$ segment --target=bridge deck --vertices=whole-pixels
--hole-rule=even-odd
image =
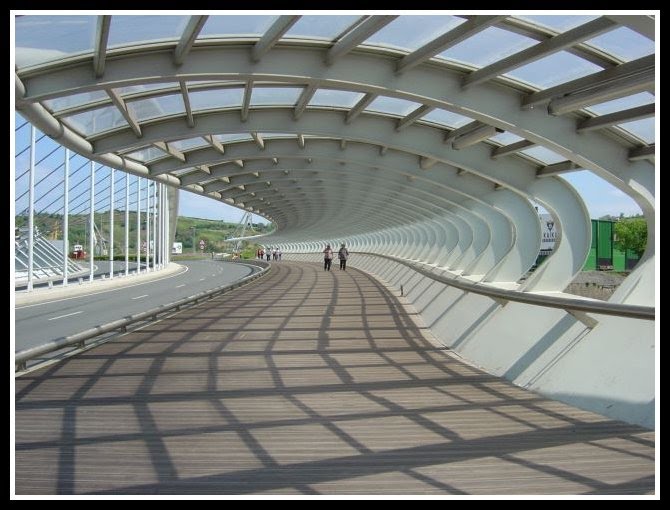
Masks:
[[[16,380],[16,494],[223,494],[272,493],[335,494],[653,494],[655,433],[543,398],[465,364],[451,356],[389,291],[365,274],[355,270],[325,272],[315,264],[277,263],[266,278],[94,349]]]

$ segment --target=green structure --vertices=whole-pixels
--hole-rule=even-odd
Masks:
[[[604,270],[627,271],[632,270],[639,260],[639,256],[630,250],[622,251],[615,246],[614,229],[614,222],[607,220],[598,220],[592,219],[592,237],[591,246],[588,257],[583,270]]]

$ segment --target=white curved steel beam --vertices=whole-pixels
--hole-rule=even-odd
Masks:
[[[272,25],[254,45],[252,51],[252,59],[256,62],[260,60],[279,40],[302,16],[281,15]]]
[[[628,176],[633,175],[632,179],[622,180],[621,146],[606,147],[607,141],[599,139],[578,140],[572,128],[557,122],[546,122],[534,112],[519,112],[516,103],[517,94],[509,90],[510,99],[502,100],[497,96],[506,95],[502,88],[497,88],[495,93],[482,87],[478,87],[484,94],[472,94],[477,97],[458,97],[465,95],[457,89],[457,83],[450,83],[444,79],[448,74],[440,72],[441,79],[431,75],[436,71],[420,66],[413,72],[392,80],[389,74],[388,64],[380,59],[372,61],[353,53],[343,58],[347,66],[334,65],[328,69],[317,57],[322,51],[301,51],[300,55],[293,54],[294,50],[283,50],[276,54],[271,66],[274,80],[299,66],[300,77],[318,72],[321,76],[333,75],[334,87],[349,75],[353,84],[363,76],[368,93],[383,92],[388,82],[393,81],[397,92],[404,85],[425,97],[432,97],[438,99],[433,104],[476,117],[481,116],[480,120],[540,143],[574,161],[583,167],[592,169],[602,177],[621,189],[637,201],[647,216],[653,212],[653,174],[650,178],[648,167],[630,168],[630,164],[625,169]],[[241,57],[231,50],[225,49],[225,62],[235,69],[231,77],[248,78],[259,72],[268,71],[241,61]],[[189,59],[195,73],[200,66],[205,74],[200,77],[222,77],[220,73],[213,76],[199,60],[211,61],[212,55],[209,50],[201,53],[198,59]],[[130,63],[119,67],[118,72],[125,74],[132,80],[133,68],[142,62],[136,54]],[[418,98],[412,94],[386,93],[412,100]],[[168,75],[175,72],[168,60],[165,71]],[[445,88],[449,96],[458,100],[438,101],[445,96]],[[159,58],[152,54],[152,64],[160,66]],[[437,83],[446,83],[442,90],[434,90]],[[513,125],[508,122],[509,118],[524,121]],[[136,73],[136,79],[142,80],[142,73]],[[65,80],[71,80],[75,73],[71,73]],[[423,73],[426,79],[419,79]],[[411,74],[411,80],[404,80]],[[403,80],[412,82],[406,85]],[[249,72],[245,75],[245,66]],[[479,114],[483,110],[488,114]],[[555,140],[562,142],[559,146]]]
[[[251,162],[248,158],[256,155],[251,152],[246,152],[243,156],[239,153],[234,157],[244,157],[247,162],[246,168],[255,172],[261,172],[260,179],[268,179],[272,180],[272,173],[275,171],[281,174],[288,168],[293,169],[291,175],[298,178],[310,175],[310,171],[303,173],[297,170],[301,168],[306,169],[312,169],[318,167],[324,159],[324,153],[318,151],[319,148],[331,146],[331,155],[333,150],[336,157],[340,155],[336,147],[336,141],[329,141],[325,140],[317,142],[317,145],[310,145],[311,149],[307,154],[314,159],[314,166],[285,157],[282,152],[281,160],[284,165],[287,165],[286,159],[289,159],[288,166],[269,167],[265,161],[259,161]],[[378,160],[367,161],[371,165],[377,165],[386,172],[399,172],[406,176],[406,173],[394,169],[392,165],[394,158],[390,158],[383,161],[378,158]],[[481,200],[478,196],[482,194],[490,192],[493,188],[488,183],[485,187],[472,188],[470,185],[469,196],[474,196],[477,200]],[[533,249],[527,251],[525,259],[527,264],[517,275],[514,280],[518,278],[531,265],[534,260]],[[469,177],[454,179],[449,183],[450,187],[458,190],[458,183],[467,183],[468,180],[477,182],[477,178],[473,176]],[[429,189],[433,189],[436,184],[441,187],[445,184],[429,178],[419,177],[416,181],[425,180],[430,183]],[[260,178],[255,177],[242,180],[231,179],[231,184],[241,184],[252,183]],[[497,232],[503,232],[508,231],[512,228],[509,221],[507,227],[498,223]],[[539,227],[535,227],[524,232],[532,233],[535,237],[539,237]],[[406,163],[401,158],[396,164],[398,169],[405,168]],[[363,155],[365,151],[354,151],[357,144],[349,145],[349,152],[357,152]],[[504,241],[495,237],[496,242],[501,243],[505,247],[511,242],[510,240]],[[277,145],[283,145],[290,144],[290,142],[275,140]],[[360,164],[360,161],[350,160],[345,160],[349,164]],[[533,211],[529,204],[525,201],[529,211]],[[331,158],[328,162],[334,163],[336,161]],[[539,243],[534,252],[536,253],[539,249]],[[328,169],[327,171],[337,170],[337,166],[333,169]],[[514,221],[521,221],[521,218],[517,217]],[[457,196],[451,199],[459,201]],[[490,220],[490,222],[496,222],[495,218]],[[238,148],[242,149],[244,145],[239,145]],[[212,175],[217,175],[215,169]],[[344,157],[350,156],[345,152]],[[494,197],[497,192],[489,196]],[[235,175],[241,172],[234,171]],[[537,223],[536,213],[535,216],[535,223]],[[509,281],[510,276],[504,281]],[[266,173],[265,170],[271,170]],[[395,152],[388,155],[396,154]],[[486,203],[485,199],[482,203]]]
[[[570,119],[557,118],[547,123],[546,114],[537,110],[523,111],[518,108],[519,94],[515,91],[485,84],[465,93],[458,88],[458,76],[435,64],[418,66],[411,72],[396,75],[392,59],[376,58],[373,51],[353,52],[342,57],[330,68],[322,62],[323,48],[289,48],[278,45],[272,50],[273,58],[254,65],[242,59],[245,48],[199,48],[193,52],[180,71],[188,74],[189,79],[227,79],[258,80],[269,79],[291,83],[304,82],[306,77],[319,77],[323,86],[359,91],[372,96],[380,94],[411,100],[465,114],[481,122],[509,131],[557,152],[582,167],[591,169],[638,201],[646,216],[653,215],[654,201],[653,168],[645,162],[629,162],[627,150],[613,141],[596,133],[578,136]],[[534,183],[522,164],[506,165],[515,170],[506,173],[502,171],[505,161],[496,162],[495,168],[485,168],[481,147],[473,146],[457,155],[440,147],[431,133],[421,142],[419,134],[426,135],[428,131],[417,124],[407,127],[402,134],[389,132],[388,127],[371,115],[362,114],[344,130],[336,124],[324,126],[315,114],[308,110],[291,128],[300,126],[300,133],[348,138],[350,133],[363,140],[463,168],[528,196],[533,196],[533,188],[551,202],[556,198],[546,190],[550,186]],[[70,76],[61,76],[49,86],[69,93],[76,89],[112,88],[118,84],[142,83],[148,80],[138,69],[145,55],[133,53],[131,62],[120,54],[108,62],[104,83],[83,80],[76,65],[69,70]],[[152,69],[161,80],[179,81],[180,75],[175,71],[174,64],[157,52],[151,55]],[[157,135],[170,121],[142,125],[143,142]],[[25,77],[31,81],[28,89],[32,95],[46,84],[36,72]],[[208,115],[195,115],[196,129],[208,121]],[[548,204],[558,214],[565,213],[558,204]],[[249,121],[259,116],[266,116],[264,112],[254,111]],[[211,69],[211,61],[218,62],[214,73]],[[373,127],[382,127],[381,131],[373,132]],[[227,57],[212,60],[217,55]],[[287,131],[276,127],[277,132]]]
[[[175,65],[181,65],[185,60],[202,28],[209,17],[210,16],[191,16],[174,51],[174,61]]]
[[[372,116],[364,116],[348,128],[350,136],[360,139],[367,139],[369,143],[377,146],[382,139],[401,152],[418,151],[425,147],[427,155],[436,159],[446,159],[443,155],[427,152],[441,145],[439,131],[424,127],[412,126],[402,133],[396,133],[393,120]],[[472,147],[465,151],[450,151],[442,147],[442,153],[449,153],[448,161],[477,175],[490,178],[522,193],[531,198],[538,198],[523,190],[535,180],[535,170],[529,164],[523,171],[518,162],[509,165],[502,161],[493,167],[487,165],[490,160],[488,149],[481,147]],[[329,120],[337,113],[319,112],[306,112],[302,119],[291,126],[287,121],[291,116],[280,110],[269,112],[258,112],[249,122],[255,121],[265,126],[266,131],[280,130],[279,126],[283,126],[284,133],[289,126],[301,132],[306,131],[336,138],[341,135],[336,122]],[[238,117],[233,111],[207,116],[211,124],[233,122],[233,129]],[[167,124],[163,123],[145,128],[145,136],[151,136],[150,128],[165,129]],[[241,148],[240,143],[228,149],[230,157],[240,157],[240,153],[231,153],[234,148]],[[560,211],[561,204],[546,204],[555,211]],[[330,127],[331,131],[323,131],[322,125]],[[376,134],[379,138],[369,139],[371,133]],[[553,265],[547,261],[545,272]],[[317,132],[313,125],[318,125],[322,131]],[[341,152],[335,143],[333,150]],[[276,151],[272,154],[282,160]],[[562,270],[562,278],[568,278]],[[381,159],[390,158],[389,153]],[[464,260],[471,262],[468,255]],[[375,151],[375,158],[381,157]],[[485,172],[479,169],[487,166]],[[205,124],[205,129],[209,130],[209,125]],[[160,138],[164,133],[155,135]],[[393,143],[394,139],[398,139],[398,143]],[[569,283],[571,276],[565,284]]]

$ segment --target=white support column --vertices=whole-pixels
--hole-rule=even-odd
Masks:
[[[138,175],[136,188],[137,190],[136,221],[136,257],[137,263],[136,274],[139,275],[140,274],[141,260],[140,261],[141,253],[140,218],[140,203],[141,199],[140,186],[140,178]]]
[[[470,199],[464,202],[464,205],[483,222],[486,228],[485,234],[489,237],[483,249],[466,269],[463,274],[472,275],[481,275],[482,278],[498,264],[509,252],[513,244],[513,226],[508,218],[502,214],[479,202]]]
[[[125,268],[125,276],[128,276],[129,270],[129,198],[130,174],[126,173],[125,180],[125,216],[124,229],[125,233],[124,238]]]
[[[33,262],[34,226],[34,192],[35,170],[35,127],[31,124],[30,155],[29,186],[29,196],[28,239],[28,279],[27,290],[32,292],[33,286]]]
[[[69,227],[69,178],[69,156],[70,152],[69,149],[65,148],[64,167],[64,205],[63,228],[63,278],[62,285],[67,287],[68,281],[68,266],[69,258],[68,260],[69,246],[69,235],[68,231]]]
[[[160,241],[159,248],[159,269],[162,269],[164,264],[164,238],[162,228],[162,216],[163,212],[162,195],[162,184],[158,183],[157,197],[158,203],[158,237]]]
[[[165,187],[161,182],[160,189],[159,200],[158,204],[159,208],[159,213],[161,238],[161,269],[165,267],[166,263],[165,250],[166,246],[165,233],[165,201],[163,198],[163,192]]]
[[[477,259],[490,240],[490,231],[486,224],[479,216],[472,213],[464,211],[456,215],[466,223],[471,235],[471,239],[469,244],[462,254],[453,264],[453,269],[461,274],[471,274],[472,270],[471,266]]]
[[[563,290],[581,270],[587,258],[591,242],[591,223],[588,211],[581,197],[573,187],[559,176],[538,179],[529,187],[530,191],[552,216],[558,224],[561,234],[560,240],[555,246],[552,254],[525,282],[520,290],[537,292]]]
[[[455,216],[448,218],[449,223],[445,225],[453,226],[452,235],[455,239],[455,243],[451,247],[446,257],[440,260],[439,265],[444,267],[446,269],[453,271],[455,265],[465,253],[472,243],[473,237],[473,233],[469,224],[459,216]]]
[[[90,207],[89,226],[89,259],[90,263],[89,280],[91,283],[94,278],[94,254],[95,242],[94,221],[94,213],[95,201],[94,197],[95,189],[95,162],[90,160],[90,196],[89,203]]]
[[[113,168],[110,168],[110,223],[109,246],[109,252],[110,270],[109,274],[110,280],[113,279],[114,273],[114,176],[115,172]]]
[[[148,273],[150,268],[149,267],[150,241],[150,232],[151,234],[150,225],[149,211],[150,189],[150,182],[147,178],[146,183],[146,193],[145,216],[145,228],[146,250],[145,254],[146,272]]]
[[[441,221],[440,222],[437,218],[429,220],[434,233],[434,239],[428,251],[425,256],[426,262],[437,267],[438,258],[446,252],[447,242],[447,237],[446,228]]]
[[[170,238],[169,231],[170,233],[169,214],[169,207],[167,191],[167,187],[163,185],[163,192],[164,214],[164,235],[165,243],[164,241],[165,255],[165,265],[169,264],[170,254],[170,250],[167,248],[170,244]]]
[[[169,201],[168,189],[169,188],[165,187],[166,211],[166,260],[169,261],[171,254],[171,243],[172,239],[170,235],[171,227],[170,228]],[[177,216],[175,213],[175,223]],[[177,213],[177,211],[174,212]]]
[[[541,227],[537,212],[527,199],[507,189],[499,189],[484,197],[500,210],[511,220],[513,243],[509,252],[499,263],[486,274],[482,281],[489,282],[516,282],[533,265],[540,250],[541,238]]]
[[[164,206],[162,198],[163,188],[162,182],[159,186],[158,202],[159,206],[159,220],[158,224],[159,234],[161,242],[160,265],[161,269],[165,267],[165,258],[164,247],[165,241],[163,227],[163,222]]]
[[[165,246],[166,254],[165,256],[166,264],[169,263],[171,254],[171,247],[170,224],[170,208],[168,190],[167,186],[164,186],[164,191],[165,217]]]
[[[157,235],[156,237],[157,229],[156,219],[157,203],[157,184],[154,180],[153,184],[152,201],[152,229],[153,233],[152,236],[153,240],[152,253],[152,263],[153,271],[157,271],[157,254],[158,250],[157,243]]]

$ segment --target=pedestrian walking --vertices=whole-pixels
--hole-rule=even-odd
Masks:
[[[338,252],[338,258],[340,262],[340,270],[346,270],[346,264],[349,254],[349,253],[345,246],[345,243],[342,243]]]
[[[333,257],[333,251],[330,245],[331,244],[327,244],[325,249],[323,250],[324,256],[324,270],[330,271],[331,266]]]

